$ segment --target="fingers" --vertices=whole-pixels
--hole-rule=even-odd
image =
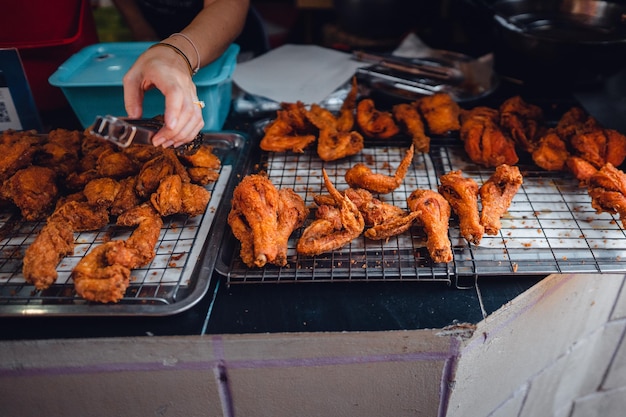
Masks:
[[[165,125],[153,138],[153,144],[156,146],[168,147],[172,146],[176,147],[189,142],[193,140],[204,126],[204,123],[200,106],[193,102],[197,102],[195,96],[183,93],[176,94],[172,93],[166,97],[165,118]]]

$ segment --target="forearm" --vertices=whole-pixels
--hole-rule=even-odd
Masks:
[[[199,67],[204,66],[212,62],[220,56],[237,37],[243,29],[249,5],[249,0],[205,0],[205,4],[203,9],[186,28],[180,31],[190,39],[188,40],[181,36],[169,36],[165,41],[179,48],[186,54],[194,68],[198,65],[198,58],[195,50],[189,41],[193,42],[200,56]]]

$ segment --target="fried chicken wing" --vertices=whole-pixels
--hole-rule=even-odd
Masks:
[[[515,144],[500,128],[498,124],[499,115],[497,110],[483,106],[478,106],[464,113],[461,120],[460,137],[464,144],[464,148],[470,159],[474,162],[481,165],[489,167],[495,167],[501,164],[507,164],[512,165],[517,163],[519,159],[515,149]]]
[[[423,97],[417,100],[414,105],[417,107],[425,121],[429,133],[436,135],[444,135],[450,132],[454,132],[460,130],[460,124],[461,108],[448,93],[437,93],[432,95]]]
[[[19,209],[25,221],[30,221],[41,220],[46,218],[52,211],[59,196],[59,189],[57,185],[57,177],[55,172],[49,168],[33,165],[19,170],[3,183],[0,189],[0,195],[4,198],[14,203]]]
[[[404,157],[397,169],[394,176],[390,176],[378,173],[374,173],[369,167],[362,163],[358,163],[345,172],[345,180],[352,188],[362,188],[372,192],[384,194],[391,192],[400,186],[412,162],[414,151],[414,147],[412,144],[405,153]]]
[[[425,134],[425,126],[421,116],[416,106],[408,103],[401,103],[393,106],[392,111],[394,117],[403,131],[407,133],[412,139],[413,146],[416,152],[424,153],[428,153],[430,149],[430,137]]]
[[[253,174],[244,177],[234,190],[228,220],[234,235],[241,243],[240,255],[244,263],[250,267],[262,267],[269,263],[279,266],[285,266],[287,262],[287,254],[288,240],[295,229],[301,226],[308,215],[308,210],[301,197],[291,189],[284,189],[278,190],[266,176],[258,174]]]
[[[504,101],[499,108],[500,118],[500,126],[513,140],[518,147],[526,152],[531,153],[536,149],[538,140],[543,133],[544,129],[543,110],[538,106],[526,102],[519,94]]]
[[[335,202],[336,207],[326,206],[331,209],[322,208],[322,206],[318,209],[317,218],[308,226],[304,230],[297,244],[296,250],[300,254],[311,256],[317,255],[341,248],[360,235],[363,231],[365,226],[363,217],[357,207],[349,198],[338,191],[331,182],[325,169],[323,169],[324,184]]]
[[[481,223],[484,227],[485,231],[488,235],[497,235],[501,227],[501,218],[509,208],[513,198],[519,189],[523,182],[523,178],[517,166],[512,166],[503,164],[495,168],[494,172],[486,182],[480,187],[479,192],[482,204],[481,219]]]
[[[352,76],[351,88],[343,102],[338,115],[336,123],[336,129],[340,132],[348,132],[354,130],[355,120],[356,105],[358,94],[357,76]]]
[[[451,243],[448,236],[450,214],[451,214],[450,206],[446,199],[436,191],[423,189],[417,189],[411,193],[407,200],[408,206],[411,211],[418,213],[417,222],[423,227],[427,237],[426,245],[431,259],[436,263],[444,263],[451,262],[453,258]]]
[[[362,150],[364,146],[363,136],[359,132],[339,130],[337,127],[338,121],[332,113],[318,105],[314,104],[307,113],[307,117],[319,130],[319,135],[317,147],[318,156],[325,161],[331,161],[341,159],[356,154]]]
[[[189,182],[190,179],[185,168],[175,154],[173,150],[164,148],[163,152],[145,163],[138,174],[136,186],[136,191],[139,197],[148,198],[152,193],[156,191],[162,179],[170,175],[175,174],[180,175],[182,182]]]
[[[312,132],[312,127],[306,117],[307,110],[301,101],[296,103],[281,103],[282,109],[277,111],[277,117],[265,127],[264,134],[260,142],[260,148],[265,151],[278,152],[282,152],[291,151],[297,153],[303,153],[305,148],[315,141],[316,137]]]
[[[460,232],[464,239],[475,245],[479,245],[484,233],[484,228],[480,221],[480,217],[478,203],[478,194],[479,186],[472,178],[464,177],[461,170],[446,173],[440,177],[440,184],[438,188],[439,193],[447,200],[458,217],[459,221]]]
[[[626,174],[622,171],[618,169],[610,163],[607,163],[589,178],[588,189],[588,193],[592,200],[592,207],[599,213],[605,212],[613,214],[618,214],[622,222],[623,227],[626,227]]]
[[[186,214],[192,216],[203,214],[210,199],[210,192],[203,187],[195,184],[187,183],[183,183],[179,175],[170,175],[162,180],[156,192],[151,195],[150,200],[153,206],[161,216],[167,216],[175,214]]]
[[[376,109],[373,99],[369,98],[364,98],[357,104],[356,117],[357,123],[361,131],[365,136],[376,139],[388,139],[400,133],[400,128],[396,123],[391,112]]]

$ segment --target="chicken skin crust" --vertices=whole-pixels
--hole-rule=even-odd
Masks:
[[[461,108],[448,93],[437,93],[432,95],[423,97],[416,101],[415,105],[424,119],[429,133],[439,136],[458,131],[460,127]]]
[[[240,256],[243,262],[249,267],[262,267],[268,264],[283,266],[287,265],[287,256],[288,240],[294,230],[301,226],[308,215],[309,211],[301,197],[291,189],[277,189],[268,177],[261,174],[252,174],[243,178],[234,190],[228,220],[234,236],[241,242]]]
[[[424,229],[427,236],[426,246],[432,260],[436,263],[447,263],[453,260],[451,245],[448,235],[449,225],[449,220],[451,212],[450,205],[444,197],[436,191],[423,189],[417,189],[411,193],[407,200],[408,206],[411,211],[419,213],[417,221]]]
[[[512,166],[504,164],[497,167],[494,172],[486,182],[480,187],[479,192],[482,204],[481,219],[481,223],[484,227],[485,231],[488,235],[497,235],[501,228],[501,218],[509,208],[513,198],[523,183],[523,178],[517,166]]]
[[[480,217],[478,203],[478,194],[479,186],[472,178],[464,177],[461,170],[457,170],[445,174],[440,177],[439,193],[449,202],[453,210],[458,215],[461,235],[470,243],[475,245],[479,245],[484,233],[484,228],[480,221]]]
[[[425,125],[419,112],[416,105],[407,103],[401,103],[393,106],[392,111],[394,117],[403,131],[411,137],[414,148],[416,152],[427,153],[430,151],[430,137],[425,132]]]

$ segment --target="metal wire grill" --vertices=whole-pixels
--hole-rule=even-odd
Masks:
[[[156,256],[147,266],[132,270],[130,284],[122,300],[113,305],[90,303],[79,297],[74,290],[71,273],[76,264],[93,248],[109,240],[127,239],[134,230],[111,224],[97,231],[76,233],[74,253],[62,259],[57,267],[58,279],[49,289],[38,291],[25,281],[22,271],[22,261],[25,251],[37,236],[45,222],[23,222],[18,213],[0,212],[0,229],[4,231],[3,238],[0,242],[0,315],[46,314],[51,315],[155,315],[172,314],[194,304],[208,286],[210,273],[203,275],[197,274],[196,267],[204,260],[203,248],[215,216],[233,172],[232,155],[240,145],[238,141],[243,140],[238,136],[233,136],[233,143],[220,143],[216,152],[223,162],[218,180],[206,186],[211,193],[211,198],[204,214],[197,216],[176,215],[165,217],[156,248]]]
[[[495,236],[484,235],[479,246],[470,245],[460,236],[457,216],[451,216],[449,234],[455,259],[449,264],[436,264],[431,261],[425,246],[426,237],[421,228],[415,225],[408,232],[385,241],[373,241],[361,236],[339,250],[313,257],[301,256],[296,253],[295,246],[302,232],[302,228],[294,232],[289,241],[289,261],[286,267],[249,268],[240,261],[238,242],[227,233],[224,252],[218,260],[217,269],[233,284],[266,282],[327,281],[451,281],[459,278],[486,275],[516,276],[571,272],[626,272],[626,237],[620,219],[607,213],[597,214],[585,189],[570,174],[545,172],[530,164],[519,164],[525,179],[503,220],[501,232]],[[375,172],[393,175],[409,143],[377,143],[351,158],[324,163],[312,149],[301,155],[286,153],[262,154],[260,166],[278,188],[290,187],[303,197],[307,205],[314,207],[313,196],[326,192],[321,176],[324,167],[338,190],[348,188],[344,178],[345,171],[358,162],[364,162]],[[378,196],[382,201],[406,208],[408,195],[417,188],[437,189],[439,176],[452,170],[462,170],[464,175],[473,178],[480,186],[493,173],[493,169],[477,166],[468,159],[458,139],[447,138],[432,141],[430,154],[415,154],[412,166],[401,186],[392,193]],[[305,226],[314,218],[313,210]]]

